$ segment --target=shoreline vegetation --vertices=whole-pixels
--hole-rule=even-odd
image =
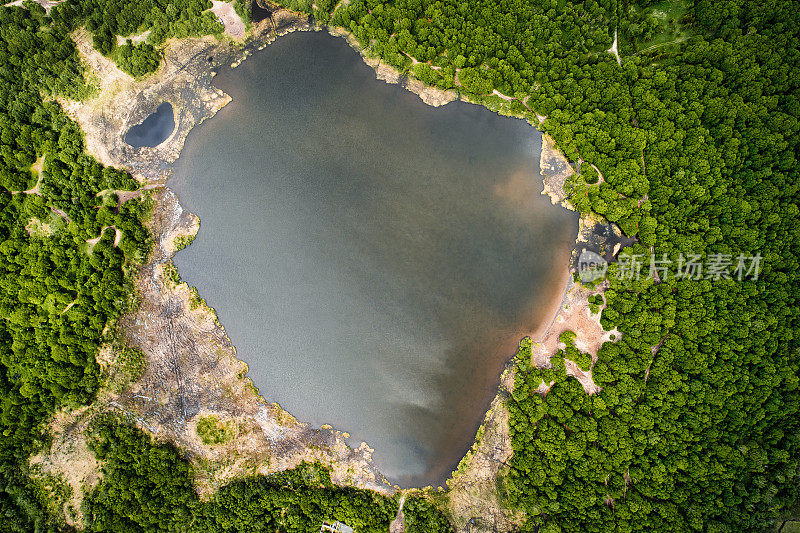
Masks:
[[[534,72],[524,82],[506,60],[483,70],[482,53],[456,57],[455,85],[481,88],[477,103],[504,114],[529,114],[579,168],[577,174],[564,157],[548,157],[545,190],[557,204],[568,201],[583,214],[598,212],[638,239],[636,253],[763,251],[768,260],[759,283],[660,282],[652,279],[569,287],[540,346],[524,338],[470,450],[452,477],[450,492],[408,490],[402,513],[407,531],[446,531],[451,527],[434,508],[444,509],[456,530],[669,530],[677,524],[695,529],[762,531],[796,500],[798,412],[796,343],[791,342],[796,325],[797,251],[790,228],[798,219],[796,162],[797,86],[784,71],[797,60],[774,51],[797,42],[779,4],[741,8],[737,2],[632,3],[629,14],[592,2],[590,18],[579,19],[591,37],[581,44],[565,29],[564,38],[582,46],[589,60],[551,53],[563,72],[575,66],[580,77],[551,80]],[[368,446],[351,451],[340,432],[307,428],[277,406],[262,402],[211,309],[178,277],[169,257],[196,232],[198,223],[163,185],[190,129],[227,104],[226,96],[212,86],[212,64],[237,64],[251,51],[292,30],[318,28],[283,8],[260,24],[247,23],[249,41],[218,40],[224,28],[204,18],[215,37],[162,38],[156,72],[134,78],[118,69],[110,54],[134,73],[152,68],[155,46],[113,45],[117,37],[74,28],[60,7],[47,6],[59,16],[56,31],[69,34],[99,89],[72,87],[81,66],[67,46],[54,61],[70,75],[38,70],[39,81],[27,82],[37,65],[14,63],[18,78],[55,101],[84,130],[84,140],[67,149],[49,140],[45,174],[68,177],[66,152],[90,175],[98,169],[81,157],[88,153],[103,166],[127,169],[139,182],[139,187],[109,175],[105,186],[86,178],[107,212],[132,210],[154,230],[153,254],[137,263],[133,246],[144,243],[134,224],[93,220],[92,211],[64,200],[82,193],[55,179],[21,181],[16,166],[2,185],[9,191],[38,191],[9,198],[49,197],[52,211],[74,232],[74,220],[89,226],[79,240],[95,239],[102,227],[123,227],[120,258],[112,232],[105,232],[89,254],[137,288],[134,312],[111,311],[108,324],[86,326],[88,353],[100,352],[78,391],[68,378],[5,386],[18,422],[7,426],[4,510],[18,524],[84,525],[80,499],[98,523],[153,524],[190,520],[209,532],[221,527],[216,520],[256,493],[268,495],[265,505],[288,505],[306,527],[332,511],[368,530],[399,515],[395,491],[371,465]],[[170,138],[157,148],[132,149],[121,142],[124,131],[166,100],[175,108],[176,128]],[[109,496],[132,485],[163,483],[168,510],[120,503]],[[24,16],[15,7],[7,22],[32,40],[43,39],[44,9],[26,3]],[[367,42],[384,14],[355,1],[349,28]],[[338,485],[369,488],[375,515],[343,506]],[[419,62],[394,41],[392,53],[422,73],[439,69],[434,41]],[[196,422],[211,417],[225,428],[225,439],[203,445]],[[454,94],[410,81],[424,102],[443,103]],[[400,71],[365,57],[381,79],[404,81]],[[66,127],[47,100],[45,134]],[[315,14],[338,15],[350,4],[323,4]],[[442,13],[428,13],[418,29],[424,36]],[[582,216],[579,239],[587,238],[596,218]],[[263,509],[264,528],[289,527]],[[45,156],[26,153],[13,163],[21,168]],[[44,398],[32,414],[18,408],[31,398]],[[67,316],[78,316],[82,306],[64,300]],[[137,471],[125,460],[131,456],[148,458]],[[524,51],[511,47],[509,59],[522,64]],[[519,100],[514,86],[539,94]],[[12,372],[26,376],[30,369],[16,362]],[[40,221],[50,213],[25,205]],[[282,476],[252,477],[293,467]],[[686,420],[678,416],[690,407],[695,415]],[[535,42],[549,43],[547,35],[531,36]],[[37,437],[37,423],[50,429]],[[155,435],[129,429],[133,423]]]

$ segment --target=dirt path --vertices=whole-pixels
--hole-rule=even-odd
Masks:
[[[351,0],[338,0],[337,4],[335,6],[331,12],[331,18],[335,14],[338,9],[343,5],[345,6],[349,5],[350,1]]]
[[[606,51],[614,55],[619,65],[621,66],[621,59],[618,52],[618,31],[619,30],[615,29],[614,40],[612,46]]]
[[[66,223],[71,223],[72,221],[70,217],[62,210],[58,208],[54,207],[50,207],[51,211],[53,212],[62,218],[68,222]]]
[[[66,0],[57,0],[53,1],[49,0],[33,0],[37,3],[42,6],[45,10],[48,15],[53,6],[57,5],[61,3]],[[6,7],[13,6],[22,7],[24,0],[15,0],[15,1],[5,4]]]
[[[164,184],[156,182],[157,183],[149,183],[135,190],[125,190],[105,189],[98,192],[95,196],[100,196],[108,194],[116,194],[118,199],[118,208],[127,201],[133,199],[138,199],[147,191],[153,190],[164,186]]]
[[[41,178],[39,178],[34,186],[30,189],[22,191],[9,191],[12,195],[21,194],[30,194],[41,195],[40,188],[40,186]]]
[[[111,228],[115,229],[115,237],[113,242],[113,246],[116,247],[118,246],[122,237],[122,231],[117,228],[113,225],[109,226],[103,226],[100,231],[100,233],[97,237],[88,239],[87,238],[86,242],[88,246],[87,252],[90,253],[95,245],[100,241],[106,229]]]
[[[246,28],[244,23],[241,18],[236,12],[233,6],[233,2],[226,2],[219,0],[212,0],[212,5],[211,12],[215,14],[225,27],[225,32],[235,39],[241,39],[245,36]]]
[[[138,34],[130,36],[125,37],[121,36],[117,36],[117,44],[122,45],[126,44],[129,39],[132,44],[136,45],[146,41],[146,40],[152,31],[148,29]]]
[[[403,510],[404,503],[407,495],[403,493],[399,501],[399,505],[396,517],[390,524],[389,533],[404,533],[405,529]]]
[[[518,100],[514,97],[512,97],[504,94],[500,92],[496,89],[495,88],[491,94],[499,97],[506,101],[509,101]],[[524,102],[523,105],[525,105]]]
[[[663,43],[652,45],[635,53],[632,55],[637,55],[645,53],[658,48],[674,44],[678,44],[687,41],[686,37],[682,37],[674,41],[671,41]]]

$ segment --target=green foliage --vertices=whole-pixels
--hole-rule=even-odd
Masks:
[[[248,29],[251,27],[252,23],[251,13],[249,7],[249,2],[246,0],[233,0],[233,5],[235,11],[245,23]]]
[[[313,0],[283,0],[282,4],[289,9],[302,12],[310,13],[312,9]]]
[[[566,330],[559,335],[559,341],[569,346],[573,346],[576,338],[577,337],[576,333],[570,330]]]
[[[582,164],[580,174],[583,179],[586,183],[591,185],[596,184],[599,180],[599,175],[594,167],[589,164]]]
[[[190,287],[190,309],[194,310],[200,307],[205,307],[207,305],[204,299],[200,297],[198,292],[195,287]]]
[[[796,158],[800,128],[799,15],[791,2],[746,0],[530,2],[476,0],[467,4],[446,0],[365,0],[338,7],[332,23],[349,28],[361,44],[393,65],[403,56],[456,71],[459,88],[496,109],[494,90],[525,101],[526,117],[535,122],[534,112],[547,117],[542,126],[571,160],[583,159],[582,173],[567,183],[571,201],[582,212],[599,213],[642,242],[634,253],[678,258],[680,254],[760,254],[764,259],[758,280],[630,280],[612,280],[600,322],[608,329],[617,327],[623,336],[601,347],[592,376],[603,392],[588,398],[577,381],[564,375],[563,358],[575,358],[588,369],[588,358],[572,347],[551,359],[552,368],[531,368],[529,341],[521,344],[515,388],[510,402],[513,455],[507,483],[513,504],[529,514],[527,528],[545,531],[757,531],[769,526],[780,510],[796,498],[800,431],[797,344],[800,241],[800,177]],[[617,27],[622,65],[608,52]],[[544,398],[534,391],[542,381],[555,383]],[[418,65],[413,73],[429,79],[431,72]]]
[[[800,421],[798,314],[800,240],[799,101],[798,11],[787,1],[713,0],[654,2],[476,0],[467,4],[446,0],[353,0],[331,13],[333,2],[317,3],[317,18],[348,28],[367,50],[404,71],[416,60],[413,75],[442,87],[453,86],[490,106],[536,119],[534,112],[547,117],[542,126],[572,160],[583,159],[582,173],[567,184],[573,205],[602,215],[641,242],[632,252],[677,258],[681,254],[760,254],[764,259],[758,280],[617,280],[612,274],[600,323],[622,335],[599,349],[591,377],[603,390],[590,398],[564,370],[564,357],[587,361],[573,346],[551,358],[551,368],[532,367],[530,338],[520,343],[515,389],[508,402],[513,456],[505,483],[513,505],[528,513],[527,531],[761,531],[797,498]],[[104,329],[126,308],[130,291],[124,267],[146,256],[142,205],[128,201],[117,210],[96,194],[128,180],[124,173],[103,167],[85,154],[80,130],[61,111],[53,96],[83,96],[82,68],[68,32],[85,23],[97,48],[141,75],[154,69],[153,54],[166,38],[222,31],[202,0],[68,0],[52,9],[52,23],[39,6],[0,9],[0,186],[11,192],[32,187],[31,164],[46,153],[40,195],[0,194],[0,406],[0,511],[12,531],[51,528],[45,507],[19,467],[42,435],[35,429],[55,407],[90,402],[98,385],[97,349]],[[225,487],[207,504],[199,504],[191,486],[191,469],[172,447],[156,445],[140,432],[109,423],[99,429],[95,449],[104,462],[104,478],[89,500],[94,530],[302,531],[337,518],[361,531],[385,530],[395,506],[371,493],[337,488],[314,466],[272,477],[248,479]],[[123,230],[122,244],[114,249],[111,231],[87,255],[84,243],[110,224]],[[117,50],[116,35],[129,36],[151,28],[146,45]],[[64,221],[51,233],[28,234],[28,222],[49,220],[53,213]],[[608,52],[617,27],[622,65]],[[310,0],[286,0],[291,7],[310,12]],[[509,105],[491,93],[496,90],[517,100]],[[553,383],[545,397],[536,392],[542,382]],[[422,527],[438,527],[420,511]],[[589,168],[599,168],[603,183]]]
[[[590,370],[591,364],[592,355],[586,352],[581,352],[576,349],[572,348],[575,352],[567,355],[568,358],[575,362],[579,368],[585,372]]]
[[[65,530],[53,514],[49,512],[49,506],[48,495],[43,492],[40,485],[20,470],[15,470],[4,465],[0,470],[0,508],[3,518],[0,524],[0,531],[12,533],[32,531],[52,532]]]
[[[170,262],[165,264],[163,268],[164,272],[163,273],[165,279],[177,285],[182,282],[178,271],[174,264]]]
[[[127,43],[117,47],[114,54],[115,59],[120,68],[135,77],[140,77],[156,70],[160,63],[161,55],[157,49],[152,45],[148,43],[144,43],[139,45],[132,45],[129,39]]]
[[[113,348],[116,358],[110,368],[106,369],[106,385],[113,393],[119,393],[123,391],[127,385],[138,380],[143,376],[146,369],[146,358],[143,352],[138,348],[118,345]]]
[[[397,511],[397,504],[393,500],[365,490],[337,487],[331,483],[329,473],[322,466],[305,464],[295,469],[270,476],[261,476],[235,482],[219,490],[210,503],[204,506],[198,519],[196,531],[213,533],[220,532],[278,531],[297,532],[318,531],[322,521],[340,521],[360,532],[386,532]]]
[[[136,428],[109,418],[96,420],[89,443],[97,458],[102,464],[102,480],[85,499],[87,521],[92,531],[128,533],[155,531],[185,531],[187,525],[191,524],[199,503],[192,484],[193,474],[191,466],[181,458],[173,446],[155,443],[152,438]]]
[[[434,69],[426,63],[421,63],[416,65],[412,69],[413,75],[427,85],[436,86],[442,84],[442,76]]]
[[[232,437],[234,430],[232,422],[228,421],[225,422],[221,421],[214,415],[200,417],[196,427],[196,431],[203,444],[208,445],[224,444]]]
[[[0,317],[0,333],[3,392],[9,402],[4,406],[2,423],[15,428],[27,418],[20,411],[27,411],[35,418],[59,404],[79,405],[90,400],[98,384],[98,367],[94,360],[105,324],[115,319],[128,306],[130,289],[123,267],[132,257],[145,255],[146,232],[141,223],[138,203],[128,202],[118,209],[104,205],[98,191],[126,184],[117,170],[104,168],[84,153],[81,132],[47,96],[61,93],[69,85],[82,86],[81,71],[74,46],[61,28],[51,25],[40,29],[36,13],[17,8],[0,10],[2,70],[7,74],[0,96],[3,113],[0,117],[0,136],[5,157],[0,162],[0,185],[13,191],[31,186],[30,163],[47,153],[41,174],[40,195],[29,194],[1,195],[2,213],[0,220],[0,251],[4,258],[0,265]],[[85,240],[98,235],[102,226],[114,225],[124,233],[119,249],[109,243],[113,236],[105,234],[89,255],[85,253]],[[29,235],[26,226],[31,219],[45,220],[57,215],[63,227],[50,234]],[[21,43],[27,43],[37,54],[27,54]],[[11,400],[15,395],[27,401]],[[53,39],[64,39],[58,46]]]
[[[193,242],[196,236],[195,233],[191,235],[181,235],[175,239],[175,246],[177,251],[180,251]]]
[[[453,531],[451,524],[438,508],[428,499],[424,497],[413,496],[407,498],[404,503],[403,510],[405,527],[405,531],[409,533],[449,533]]]
[[[690,19],[686,13],[689,2],[682,0],[667,0],[656,3],[648,2],[639,2],[628,5],[628,12],[626,22],[620,35],[620,53],[630,54],[662,48],[673,43],[678,43],[688,38],[691,32]]]
[[[147,254],[147,233],[142,224],[142,204],[132,200],[119,207],[100,191],[137,188],[136,182],[126,173],[102,166],[84,152],[83,136],[77,125],[68,119],[54,99],[57,95],[78,98],[86,94],[82,68],[73,42],[68,35],[70,27],[50,22],[39,5],[29,4],[22,8],[0,8],[0,186],[4,192],[0,197],[0,422],[0,511],[4,530],[19,531],[48,530],[55,527],[44,495],[26,475],[27,456],[43,439],[41,424],[54,409],[63,406],[76,406],[90,402],[100,384],[99,367],[95,360],[104,331],[130,305],[132,288],[126,271]],[[107,231],[88,254],[85,240],[98,236],[102,227],[113,225],[123,233],[119,247],[113,247],[113,231]],[[32,188],[37,178],[30,171],[31,164],[44,156],[38,194],[8,194]]]

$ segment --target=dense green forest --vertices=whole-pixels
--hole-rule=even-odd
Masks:
[[[149,238],[142,224],[146,203],[130,201],[120,205],[114,190],[135,190],[139,185],[127,174],[111,168],[104,168],[84,152],[83,136],[78,126],[67,118],[53,98],[59,95],[78,98],[86,94],[82,68],[66,26],[51,23],[40,6],[28,3],[27,8],[0,8],[0,188],[0,255],[0,393],[0,512],[4,517],[0,528],[12,531],[27,531],[50,523],[33,482],[25,477],[27,458],[43,437],[40,425],[59,406],[77,406],[91,402],[99,384],[99,368],[95,359],[106,325],[113,322],[131,304],[130,266],[146,258]],[[119,247],[114,247],[114,230],[109,225],[123,232]],[[96,245],[86,242],[101,235]]]
[[[39,5],[29,1],[22,7],[0,8],[0,200],[0,288],[0,480],[0,531],[18,532],[71,530],[60,516],[54,516],[50,494],[29,474],[28,457],[47,441],[45,423],[56,409],[90,404],[102,383],[96,356],[101,343],[113,341],[114,321],[134,304],[131,275],[149,254],[149,237],[142,223],[148,215],[147,201],[131,200],[121,204],[115,191],[136,190],[140,185],[127,173],[101,165],[86,153],[81,130],[62,111],[55,97],[79,99],[91,94],[70,32],[83,25],[93,33],[95,46],[127,68],[125,46],[117,46],[113,37],[151,29],[150,44],[136,45],[154,50],[156,60],[134,75],[154,70],[161,61],[157,45],[168,37],[219,32],[218,21],[207,25],[206,1],[144,2],[74,2],[69,0],[52,9],[50,18]],[[221,532],[262,530],[294,532],[317,531],[322,520],[342,520],[362,531],[386,531],[397,510],[396,501],[368,491],[333,486],[325,468],[309,464],[275,476],[246,479],[222,488],[209,503],[201,503],[194,489],[192,467],[173,446],[153,442],[150,437],[119,419],[99,418],[91,429],[91,448],[102,463],[102,481],[83,502],[89,530],[110,532],[193,531]],[[409,516],[426,531],[449,531],[449,525],[438,510],[422,504],[418,519],[412,507]],[[114,246],[115,228],[123,233],[118,246]]]
[[[101,383],[96,356],[107,326],[132,305],[131,270],[148,256],[148,235],[142,224],[147,215],[146,202],[130,201],[120,204],[116,191],[138,189],[138,183],[128,174],[101,165],[85,153],[82,132],[63,112],[53,97],[84,98],[89,92],[70,32],[82,24],[94,33],[95,46],[104,53],[115,54],[115,35],[150,29],[153,43],[168,37],[215,32],[217,26],[197,24],[205,2],[132,3],[82,3],[68,1],[53,8],[51,20],[38,4],[0,9],[0,62],[2,113],[0,117],[0,180],[2,208],[0,219],[0,285],[0,406],[0,531],[49,531],[65,528],[62,518],[49,514],[48,495],[28,473],[27,457],[47,439],[42,426],[55,409],[90,404]],[[103,480],[84,501],[91,531],[251,531],[256,523],[265,531],[316,531],[323,519],[339,519],[363,531],[386,531],[398,508],[395,501],[367,491],[334,487],[326,470],[311,464],[277,476],[248,479],[225,487],[209,503],[201,504],[194,490],[192,468],[174,447],[155,443],[141,431],[114,419],[101,419],[93,426],[91,446],[102,465]],[[423,506],[418,522],[449,526],[439,511]],[[154,70],[160,62],[157,55],[154,63],[135,75]],[[118,248],[114,246],[115,230],[123,232]],[[125,55],[115,57],[125,69]]]
[[[639,240],[633,252],[676,260],[680,254],[762,255],[758,279],[610,279],[601,323],[623,334],[601,348],[591,374],[603,391],[590,397],[564,370],[563,358],[582,357],[571,347],[551,360],[552,368],[531,367],[529,340],[519,346],[515,392],[509,402],[513,456],[503,483],[511,505],[527,513],[527,531],[765,531],[797,497],[799,408],[798,284],[800,177],[796,160],[800,109],[800,16],[790,1],[718,0],[621,1],[506,0],[440,1],[319,0],[313,6],[316,20],[349,28],[368,52],[432,85],[455,90],[500,112],[526,117],[552,135],[569,158],[594,164],[602,174],[583,172],[568,184],[571,202],[582,211],[599,213]],[[26,476],[28,455],[43,441],[42,424],[57,407],[89,404],[101,383],[95,356],[108,326],[131,305],[131,270],[146,257],[149,239],[142,225],[146,204],[135,200],[120,205],[113,191],[137,188],[129,174],[104,167],[85,153],[81,132],[53,100],[57,95],[80,99],[89,93],[70,32],[82,26],[92,33],[95,47],[137,77],[157,69],[166,38],[221,32],[206,0],[66,0],[47,15],[36,3],[0,9],[0,183],[3,206],[0,218],[0,345],[0,531],[43,531],[59,528],[34,480]],[[397,504],[374,494],[332,486],[325,470],[312,464],[281,475],[243,480],[221,489],[210,502],[200,503],[193,489],[191,467],[178,451],[117,420],[99,420],[92,432],[92,447],[103,464],[103,481],[86,500],[95,531],[247,531],[254,522],[265,530],[306,531],[321,519],[342,517],[366,531],[385,530]],[[411,498],[405,505],[408,531],[446,531],[451,526],[426,499]],[[116,42],[151,29],[144,44]],[[290,0],[286,5],[311,12],[308,0]],[[542,380],[554,383],[544,396],[535,391]],[[617,34],[620,59],[607,52]],[[118,248],[110,225],[124,232]]]
[[[212,6],[210,0],[140,0],[135,2],[128,0],[70,0],[54,7],[50,14],[56,24],[72,29],[83,26],[92,33],[94,48],[103,54],[112,57],[123,70],[136,77],[145,75],[156,70],[161,60],[160,46],[169,38],[180,38],[212,34],[220,38],[224,30],[220,21],[209,10]],[[134,44],[130,38],[146,31],[150,31],[143,42]],[[118,43],[118,37],[125,38],[123,43]]]

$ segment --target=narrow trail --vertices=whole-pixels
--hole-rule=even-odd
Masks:
[[[60,312],[60,316],[64,314],[72,308],[77,302],[77,300],[75,300],[67,305],[64,310]]]
[[[634,56],[645,53],[658,48],[667,46],[675,44],[679,44],[684,42],[687,40],[686,37],[681,37],[681,38],[663,43],[652,45],[633,54]]]
[[[122,232],[116,226],[112,225],[110,226],[103,226],[98,236],[94,238],[86,239],[86,242],[88,246],[88,250],[89,254],[93,248],[101,239],[106,229],[111,228],[115,230],[115,236],[113,244],[114,247],[117,247],[122,237]]]
[[[67,221],[67,223],[72,223],[72,221],[65,211],[56,207],[50,207],[50,208],[52,212]]]
[[[606,51],[615,56],[618,63],[621,67],[621,59],[618,52],[618,29],[615,29],[615,34],[613,43],[611,47]]]
[[[398,510],[397,514],[395,518],[390,524],[390,533],[404,533],[405,527],[404,520],[404,516],[402,511],[407,494],[403,493],[400,498]]]

